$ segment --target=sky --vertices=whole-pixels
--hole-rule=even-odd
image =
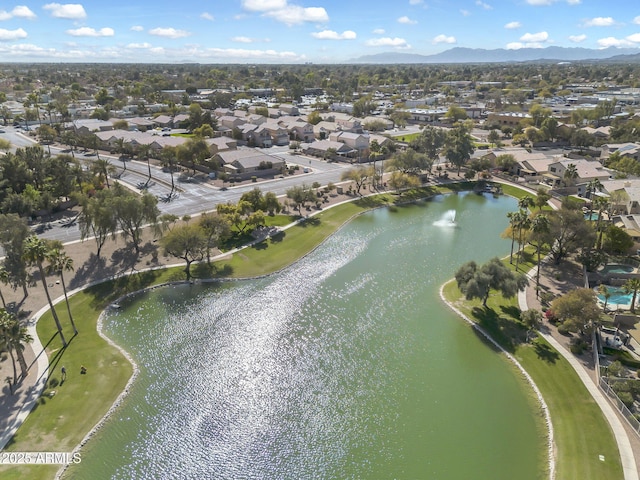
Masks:
[[[496,49],[541,48],[552,46],[595,48],[622,47],[640,48],[640,3],[636,0],[272,0],[158,0],[151,1],[121,0],[93,0],[86,3],[0,2],[0,62],[240,63],[343,63],[360,56],[386,52],[433,54],[455,47]]]

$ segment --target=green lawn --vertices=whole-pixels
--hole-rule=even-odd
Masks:
[[[622,479],[622,469],[616,443],[611,430],[600,409],[567,361],[545,341],[541,338],[530,344],[524,343],[525,330],[518,318],[517,299],[505,299],[497,294],[492,294],[488,302],[488,308],[484,309],[479,300],[465,301],[454,281],[447,283],[444,292],[446,297],[470,318],[475,320],[487,331],[508,351],[514,355],[531,376],[543,395],[551,415],[557,451],[557,479],[594,480]],[[600,454],[605,457],[604,463],[599,458]]]
[[[80,333],[63,350],[49,313],[38,322],[38,335],[46,345],[52,370],[47,389],[8,447],[8,451],[71,451],[104,415],[124,388],[132,373],[132,367],[124,357],[97,334],[96,325],[99,314],[107,305],[126,293],[169,281],[185,279],[183,267],[141,273],[100,284],[73,296],[70,301]],[[551,361],[540,360],[532,347],[514,344],[510,347],[539,384],[552,410],[559,454],[558,479],[607,479],[620,478],[620,469],[615,444],[598,408],[562,359]],[[329,209],[265,242],[242,250],[229,259],[215,263],[212,267],[202,264],[193,267],[195,277],[248,277],[266,274],[282,269],[313,249],[355,215],[372,208],[446,192],[468,189],[472,184],[466,182],[439,188],[414,189],[399,196],[387,194],[364,198]],[[2,479],[52,479],[57,467],[29,467],[0,468]],[[503,342],[519,328],[501,315],[491,314],[480,320]],[[57,310],[64,326],[69,324],[64,305],[60,303]],[[67,380],[62,386],[58,385],[62,364],[68,371]],[[271,217],[274,226],[288,221],[287,216]],[[510,315],[517,315],[514,305],[505,305]],[[80,364],[88,368],[88,375],[79,375]],[[600,454],[605,455],[606,463],[600,464],[597,459]],[[68,339],[73,338],[70,329],[65,326],[65,334]],[[454,284],[450,295],[459,296]],[[52,398],[47,395],[53,390],[57,392]]]

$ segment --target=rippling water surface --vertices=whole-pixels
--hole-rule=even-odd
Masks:
[[[353,221],[311,255],[280,274],[261,280],[211,285],[164,288],[131,299],[105,320],[105,332],[133,355],[142,371],[124,404],[83,451],[83,463],[69,472],[74,478],[349,479],[536,479],[538,461],[544,450],[537,437],[532,410],[521,383],[506,361],[480,341],[473,332],[442,305],[436,291],[464,260],[480,261],[508,252],[509,243],[498,237],[507,224],[506,213],[517,208],[515,200],[468,195],[444,196],[418,206],[372,212]],[[454,208],[457,226],[433,226]]]

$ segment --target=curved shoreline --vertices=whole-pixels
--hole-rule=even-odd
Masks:
[[[173,284],[198,283],[207,283],[245,280],[255,278],[263,278],[277,273],[293,265],[313,252],[326,242],[333,234],[339,231],[360,215],[379,208],[412,203],[429,199],[439,195],[445,195],[449,192],[440,192],[417,199],[409,199],[405,202],[396,204],[392,203],[387,203],[365,209],[352,215],[333,231],[307,252],[285,266],[267,274],[238,278],[215,278],[200,280],[169,282],[154,285],[123,295],[110,304],[130,296]],[[537,397],[544,414],[548,432],[549,476],[551,480],[555,479],[555,464],[553,428],[548,408],[537,386],[529,374],[515,358],[507,352],[486,332],[478,325],[467,317],[444,298],[442,291],[447,282],[440,287],[440,298],[456,313],[475,328],[513,362],[531,386]],[[127,396],[133,383],[139,375],[139,368],[129,353],[109,338],[102,330],[102,324],[106,310],[106,307],[100,314],[97,321],[97,333],[110,345],[116,348],[129,361],[133,368],[133,372],[125,386],[109,409],[73,450],[74,453],[80,450],[97,432],[115,412]],[[117,278],[132,275],[124,272],[123,274],[97,281],[79,288],[69,293],[72,295],[96,285],[111,281]],[[139,270],[135,273],[153,270],[163,270],[185,265],[184,262]],[[252,242],[239,248],[216,257],[226,257],[267,239],[263,238]],[[315,216],[331,208],[358,200],[364,197],[358,197],[335,204],[319,211],[313,212],[309,217]],[[308,219],[305,217],[280,229],[286,230]],[[64,464],[56,474],[55,478],[60,478],[69,466]],[[42,309],[44,313],[50,307],[46,306]],[[54,303],[58,303],[62,299],[58,298]],[[369,196],[379,195],[374,193]]]
[[[441,285],[439,292],[440,298],[449,308],[478,332],[504,355],[520,372],[535,394],[541,409],[543,413],[548,434],[547,449],[548,458],[549,480],[555,480],[555,453],[554,432],[549,409],[538,387],[533,379],[516,358],[499,344],[496,340],[477,323],[472,320],[445,298],[444,289],[446,285],[454,280],[450,280]]]

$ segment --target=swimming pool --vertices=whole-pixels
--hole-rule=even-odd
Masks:
[[[620,264],[606,264],[599,272],[600,274],[605,275],[613,273],[631,273],[635,271],[635,267],[630,265]]]
[[[630,308],[631,302],[633,297],[633,293],[626,294],[621,287],[609,286],[608,284],[607,287],[610,297],[606,300],[608,308]],[[599,293],[597,288],[595,288],[598,300],[604,305],[605,301],[605,297],[600,293]]]

